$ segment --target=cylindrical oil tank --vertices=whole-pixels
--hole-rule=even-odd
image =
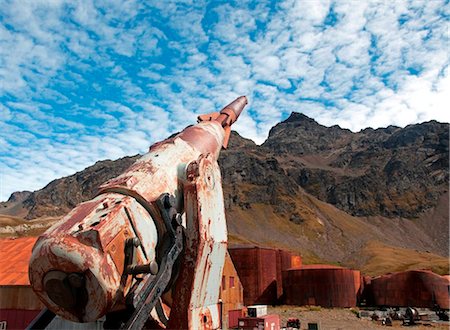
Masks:
[[[229,252],[243,287],[244,295],[244,305],[269,304],[273,304],[277,303],[278,294],[277,285],[277,280],[279,276],[277,272],[279,265],[277,254],[277,250],[273,249],[254,247],[245,247],[241,248],[230,248]]]
[[[436,304],[442,308],[449,309],[450,280],[444,276],[441,276],[430,271],[422,270],[411,270],[372,278],[371,283],[373,297],[375,305],[380,306],[391,306],[404,307],[408,306],[433,308]]]
[[[283,272],[283,288],[285,299],[285,303],[289,305],[315,305],[325,307],[352,307],[356,306],[358,293],[360,289],[361,276],[359,271],[353,270],[331,265],[308,265],[298,269],[290,269]]]

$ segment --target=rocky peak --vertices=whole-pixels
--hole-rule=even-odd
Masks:
[[[395,131],[389,139],[385,142],[385,147],[390,148],[417,146],[419,145],[425,147],[438,148],[448,152],[449,140],[448,124],[438,122],[434,120],[420,124],[409,125],[403,129]]]
[[[251,140],[243,137],[238,133],[234,131],[231,131],[231,134],[229,142],[227,149],[231,151],[233,150],[252,149],[256,148],[257,146],[254,141]]]
[[[302,113],[296,112],[292,112],[290,116],[284,121],[281,123],[299,123],[306,124],[319,125],[315,120],[309,117]]]
[[[289,118],[273,127],[267,140],[260,146],[232,131],[228,149],[223,151],[220,158],[223,179],[228,195],[228,205],[235,203],[242,205],[259,202],[277,206],[284,196],[294,196],[302,190],[353,215],[414,218],[435,205],[439,197],[448,190],[448,156],[449,150],[448,135],[449,125],[433,121],[400,128],[393,126],[377,129],[368,128],[357,133],[336,126],[328,127],[319,124],[314,120],[301,113],[292,113]],[[18,193],[12,199],[23,199],[21,203],[28,211],[27,219],[43,216],[64,214],[78,203],[92,197],[100,184],[118,175],[134,162],[137,156],[111,161],[103,161],[71,176],[51,182],[44,188],[31,194]],[[244,194],[237,185],[246,186]]]
[[[23,201],[31,195],[33,193],[30,191],[18,191],[13,193],[12,193],[7,201],[9,203],[19,203]]]
[[[348,142],[348,137],[353,134],[350,130],[342,129],[337,125],[330,127],[323,126],[307,116],[301,113],[293,112],[288,119],[276,125],[270,130],[268,138],[263,144],[263,146],[276,154],[289,153],[293,153],[299,155],[309,154],[330,149],[337,145],[342,146]]]

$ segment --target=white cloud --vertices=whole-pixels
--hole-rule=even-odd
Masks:
[[[271,127],[294,111],[300,111],[327,125],[335,124],[357,131],[368,126],[404,125],[434,119],[448,122],[450,118],[446,105],[450,93],[447,19],[450,6],[443,1],[287,1],[240,2],[232,5],[198,1],[170,1],[146,3],[137,1],[7,1],[0,9],[0,142],[1,200],[15,190],[38,189],[52,179],[80,170],[99,159],[114,158],[146,151],[149,145],[195,121],[196,115],[218,110],[239,95],[246,94],[251,102],[234,127],[244,136],[262,143]]]

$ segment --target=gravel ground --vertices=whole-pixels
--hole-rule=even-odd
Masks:
[[[268,314],[280,314],[281,326],[285,326],[288,319],[291,318],[298,318],[301,323],[301,329],[308,329],[308,322],[314,322],[319,324],[319,330],[354,330],[385,329],[412,329],[416,330],[429,329],[449,329],[449,323],[442,324],[429,322],[430,326],[421,325],[410,327],[402,326],[402,321],[394,321],[393,327],[382,326],[378,321],[378,323],[365,318],[358,318],[354,312],[350,309],[329,309],[312,306],[313,307],[279,306],[272,307],[268,306]]]

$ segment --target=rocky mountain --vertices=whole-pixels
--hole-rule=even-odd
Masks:
[[[421,124],[408,126],[403,129],[391,126],[384,129],[366,129],[358,133],[353,133],[335,126],[329,128],[320,125],[313,120],[301,114],[293,113],[287,120],[273,127],[266,142],[261,146],[267,153],[276,157],[288,176],[294,179],[297,184],[316,197],[356,216],[378,216],[416,218],[426,209],[435,206],[439,198],[448,188],[449,125],[433,121]]]
[[[219,160],[221,166],[230,240],[231,244],[258,245],[285,248],[302,253],[306,260],[333,262],[364,269],[381,269],[379,258],[387,265],[385,270],[395,270],[416,265],[439,268],[441,272],[448,268],[448,242],[449,124],[432,121],[400,128],[392,126],[380,129],[367,129],[355,133],[337,126],[325,127],[305,115],[293,112],[290,117],[272,128],[266,141],[259,146],[233,132],[228,149],[223,151]],[[12,215],[20,208],[25,219],[63,215],[80,202],[95,195],[97,187],[103,182],[118,175],[135,161],[138,155],[113,161],[102,161],[71,176],[53,181],[39,191],[23,194],[0,204],[0,213]],[[399,258],[391,258],[397,253]]]

